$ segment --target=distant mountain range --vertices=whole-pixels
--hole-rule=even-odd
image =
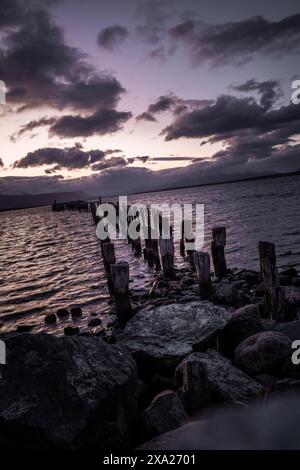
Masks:
[[[55,199],[58,202],[66,202],[79,199],[84,200],[88,199],[88,197],[85,193],[81,192],[62,192],[60,193],[31,194],[13,195],[0,195],[0,211],[20,209],[45,206],[52,204]]]

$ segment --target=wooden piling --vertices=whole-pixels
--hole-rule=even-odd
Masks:
[[[107,282],[110,295],[113,295],[114,291],[114,283],[111,270],[111,265],[116,263],[115,250],[114,244],[110,242],[103,244],[102,249],[103,257],[103,261],[107,276]]]
[[[114,295],[116,308],[116,312],[119,324],[122,328],[126,323],[131,317],[132,312],[131,307],[129,295],[129,264],[126,262],[119,262],[111,265],[111,269],[114,286]]]
[[[209,253],[205,252],[201,252],[195,251],[193,256],[194,258],[194,263],[196,270],[198,281],[200,294],[202,301],[210,297],[212,288],[211,282],[210,271],[210,258]]]
[[[268,318],[273,319],[277,321],[281,321],[285,319],[285,299],[284,290],[280,287],[278,270],[276,264],[276,256],[275,245],[272,243],[261,241],[258,244],[261,272],[265,293],[265,305]]]
[[[198,360],[187,360],[182,362],[182,373],[183,385],[180,391],[181,397],[189,414],[193,414],[200,411],[208,405],[209,401],[209,387],[207,367],[206,364]]]
[[[161,257],[164,277],[170,278],[174,278],[175,276],[174,261],[174,247],[173,238],[171,237],[168,239],[160,238],[159,243],[159,245]]]
[[[221,278],[226,274],[227,268],[224,249],[226,244],[226,227],[212,227],[212,233],[213,239],[211,243],[211,250],[214,267],[216,277]]]

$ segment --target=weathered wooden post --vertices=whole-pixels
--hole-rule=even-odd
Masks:
[[[194,263],[196,270],[198,281],[201,299],[204,300],[210,297],[212,288],[211,282],[210,271],[210,257],[208,252],[202,252],[194,251]]]
[[[173,237],[172,239],[171,235],[169,239],[160,238],[159,243],[161,257],[163,270],[163,275],[166,277],[170,278],[174,278],[175,276],[174,263],[174,248]]]
[[[185,226],[185,222],[186,221],[182,220],[181,225],[181,232],[180,249],[180,254],[183,258],[185,255]]]
[[[109,242],[103,244],[102,249],[103,257],[103,261],[107,276],[107,279],[108,287],[110,295],[113,295],[114,291],[114,284],[111,269],[111,265],[116,263],[115,250],[114,244]]]
[[[277,321],[281,321],[285,319],[285,299],[284,290],[280,287],[278,270],[276,264],[276,256],[275,245],[272,243],[261,241],[258,244],[260,262],[260,266],[265,292],[265,304],[268,317]]]
[[[129,295],[129,264],[126,262],[119,262],[111,265],[111,269],[114,285],[114,293],[116,308],[116,313],[120,326],[124,327],[126,323],[131,317],[132,312],[131,307]]]
[[[159,270],[161,269],[161,265],[160,261],[159,252],[158,240],[156,239],[152,239],[152,250],[154,261],[155,266],[157,270]]]
[[[180,392],[181,397],[188,412],[191,414],[201,411],[209,402],[209,387],[207,367],[206,364],[198,360],[187,360],[182,362],[182,388]]]
[[[224,248],[226,244],[226,227],[212,227],[212,233],[213,239],[211,243],[211,250],[215,273],[218,278],[222,278],[226,274],[227,270],[227,266],[226,264]]]

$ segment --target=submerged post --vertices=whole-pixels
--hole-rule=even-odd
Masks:
[[[263,281],[265,293],[265,304],[268,317],[277,321],[284,320],[285,316],[285,299],[284,290],[280,287],[278,270],[276,264],[276,256],[275,245],[272,243],[261,241],[258,244],[261,274]]]
[[[129,264],[126,262],[117,262],[119,263],[112,264],[111,267],[112,276],[114,284],[114,292],[116,308],[116,313],[120,326],[124,326],[131,316],[131,307],[129,295]]]
[[[205,252],[201,252],[195,251],[194,254],[194,263],[196,270],[198,281],[201,299],[204,300],[210,297],[212,288],[211,284],[210,269],[210,258],[209,253]]]
[[[175,277],[174,262],[174,248],[173,237],[172,239],[171,235],[169,239],[160,238],[159,243],[161,257],[164,277],[173,278]]]
[[[109,242],[103,244],[102,247],[103,261],[107,276],[107,279],[108,287],[110,295],[113,295],[114,291],[114,284],[111,269],[111,265],[116,263],[115,250],[114,244]]]
[[[221,278],[227,273],[227,268],[224,249],[226,244],[226,227],[213,227],[212,230],[213,241],[211,243],[211,250],[213,261],[216,277]]]

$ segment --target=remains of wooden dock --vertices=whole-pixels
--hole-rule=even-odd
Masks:
[[[159,214],[158,238],[152,237],[151,225],[152,221],[150,208],[147,208],[146,223],[147,236],[143,247],[141,235],[132,240],[128,230],[127,241],[131,245],[134,256],[139,258],[143,255],[143,259],[152,268],[158,271],[162,271],[163,277],[170,279],[176,279],[176,273],[174,261],[175,255],[175,246],[173,238],[173,228],[170,226],[170,235],[168,239],[162,235],[163,215]],[[124,326],[132,315],[129,291],[129,262],[118,262],[115,253],[115,246],[107,232],[107,239],[100,240],[101,252],[110,296],[114,298],[117,318],[120,326]],[[258,245],[261,272],[265,294],[265,305],[268,318],[280,321],[284,320],[285,308],[284,292],[280,285],[274,244],[262,241]],[[181,237],[179,245],[180,255],[186,258],[194,268],[197,276],[201,300],[207,299],[212,295],[211,266],[211,259],[209,253],[195,250],[195,240],[192,234],[192,224],[190,220],[183,220],[181,227]],[[211,255],[213,263],[215,279],[220,280],[228,273],[225,256],[226,236],[226,227],[212,227]],[[74,201],[63,203],[53,202],[52,211],[89,211],[96,226],[101,220],[96,208],[101,204],[101,198],[96,201]],[[139,234],[143,220],[141,220],[142,214],[136,212],[135,216],[131,215],[131,206],[127,205],[127,218],[128,226],[134,220],[136,224],[136,229]],[[119,206],[117,202],[104,202],[108,204],[112,204],[116,210],[117,220],[117,229],[119,226]]]

